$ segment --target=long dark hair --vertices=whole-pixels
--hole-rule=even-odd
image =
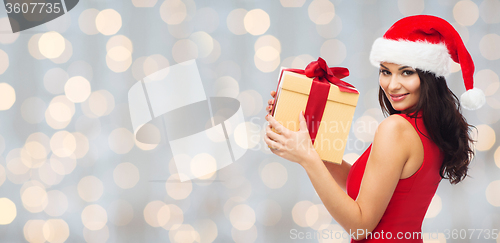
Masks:
[[[440,171],[441,177],[449,180],[451,184],[456,184],[463,180],[467,175],[469,165],[474,155],[474,152],[471,146],[474,141],[469,133],[470,128],[475,127],[467,123],[461,112],[460,102],[453,92],[448,87],[444,77],[437,77],[432,73],[416,69],[420,79],[420,98],[416,105],[409,110],[407,114],[422,110],[422,118],[431,140],[437,145],[444,154],[444,159]],[[402,113],[394,109],[380,86],[379,91],[379,103],[385,116]]]

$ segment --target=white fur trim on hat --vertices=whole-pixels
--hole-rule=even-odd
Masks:
[[[478,109],[485,104],[485,95],[482,90],[481,90],[477,88],[473,88],[468,90],[462,94],[460,99],[462,107],[468,110],[474,110]]]
[[[382,38],[378,38],[374,43],[370,55],[370,62],[376,67],[380,67],[380,62],[387,62],[401,65],[405,65],[425,71],[429,71],[433,73],[437,76],[441,76],[445,77],[450,74],[451,61],[452,61],[446,45],[443,43],[435,44],[424,41],[414,42],[401,39],[396,41],[394,40]]]

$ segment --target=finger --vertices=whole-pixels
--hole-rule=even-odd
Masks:
[[[278,143],[277,142],[270,139],[270,138],[266,136],[265,135],[264,140],[268,146],[271,150],[279,150],[283,149],[282,145]]]
[[[308,131],[307,124],[307,123],[304,116],[304,112],[302,110],[299,115],[300,131]]]
[[[274,99],[269,99],[268,102],[269,105],[272,105],[274,103]]]
[[[279,143],[283,144],[283,137],[272,130],[271,126],[266,126],[266,136],[270,138],[270,139]]]
[[[281,124],[277,121],[276,122],[275,118],[267,114],[266,119],[269,123],[272,128],[273,128],[279,133],[283,135],[286,135],[288,133],[288,129]]]
[[[273,98],[275,98],[276,94],[276,92],[275,91],[271,91],[270,93]]]

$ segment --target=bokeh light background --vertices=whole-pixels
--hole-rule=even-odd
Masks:
[[[302,68],[321,55],[330,66],[344,66],[350,68],[351,76],[344,79],[357,87],[361,92],[344,158],[352,164],[372,141],[376,127],[383,119],[377,100],[377,69],[371,66],[368,59],[371,44],[401,17],[417,14],[431,14],[446,18],[459,31],[476,64],[475,83],[487,95],[487,104],[479,110],[463,112],[468,121],[477,127],[476,155],[470,169],[470,177],[458,185],[442,182],[424,220],[423,233],[457,229],[500,229],[500,145],[495,134],[500,131],[500,0],[459,1],[455,0],[279,0],[243,0],[205,1],[183,0],[83,0],[70,12],[55,20],[35,28],[11,35],[5,10],[0,10],[0,239],[4,242],[290,242],[290,229],[313,233],[321,229],[342,230],[324,208],[302,167],[271,154],[262,140],[265,123],[265,108],[270,91],[276,89],[279,66]],[[243,125],[234,132],[249,134],[248,150],[243,158],[216,173],[180,184],[169,147],[159,129],[152,124],[148,129],[157,135],[156,144],[144,144],[134,140],[127,102],[127,91],[136,81],[165,67],[194,58],[197,60],[207,96],[229,96],[240,100],[247,122],[247,130]],[[455,65],[447,83],[457,96],[465,92],[459,66]],[[477,233],[459,242],[496,242],[477,237]],[[193,170],[209,158],[193,158]],[[447,242],[441,233],[440,239],[426,242]]]

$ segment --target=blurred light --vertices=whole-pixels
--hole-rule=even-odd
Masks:
[[[331,223],[332,219],[332,217],[329,213],[326,208],[323,204],[316,204],[308,208],[305,215],[306,223],[306,224],[313,229],[318,230],[319,230],[322,225],[326,225]]]
[[[500,180],[497,180],[490,182],[486,189],[486,198],[488,202],[492,205],[496,207],[500,207],[500,194],[498,193],[500,190]]]
[[[315,24],[320,25],[328,24],[335,16],[335,9],[334,4],[327,0],[313,0],[309,6],[308,9],[308,13],[309,17]]]
[[[61,131],[57,132],[51,137],[50,144],[51,149],[54,154],[60,157],[67,157],[73,154],[76,148],[76,140],[74,136],[70,133],[66,131]]]
[[[237,35],[242,35],[247,33],[247,30],[245,29],[244,20],[245,17],[248,12],[247,10],[240,8],[239,9],[235,9],[230,12],[228,16],[226,21],[228,29],[234,34]]]
[[[16,100],[16,95],[15,91],[13,87],[7,83],[0,83],[0,111],[10,109],[15,102]]]
[[[461,68],[460,64],[457,63],[453,61],[452,63],[451,61],[451,66],[450,71],[453,73],[457,72],[461,70]]]
[[[81,116],[76,120],[75,127],[76,131],[80,132],[86,136],[87,138],[91,140],[97,138],[99,135],[101,131],[101,124],[99,120],[99,119],[88,118],[87,116]]]
[[[193,157],[190,164],[191,173],[197,178],[200,179],[208,179],[212,177],[215,173],[217,170],[217,162],[214,157],[209,154],[205,153],[201,153]]]
[[[306,0],[280,0],[281,5],[286,8],[293,8],[297,7],[298,8],[303,6]]]
[[[207,57],[199,59],[204,63],[212,63],[214,62],[220,57],[221,53],[221,48],[220,44],[217,40],[213,39],[212,38],[213,44],[213,49],[209,55]]]
[[[109,236],[109,229],[107,225],[104,225],[104,227],[98,230],[90,230],[85,227],[84,226],[83,232],[83,236],[86,242],[91,243],[104,243],[108,242]]]
[[[469,0],[464,0],[457,3],[456,4],[453,9],[453,15],[456,21],[462,25],[465,26],[470,26],[474,24],[477,20],[479,17],[479,10],[477,5],[473,2]]]
[[[195,223],[193,225],[199,234],[199,242],[202,243],[209,243],[214,242],[218,235],[218,231],[217,224],[213,221],[210,219],[197,219]]]
[[[255,213],[253,209],[249,206],[245,204],[241,204],[232,208],[229,216],[231,224],[233,225],[233,227],[239,230],[247,230],[254,226],[256,218],[255,217]]]
[[[269,29],[270,25],[270,20],[269,16],[264,10],[260,9],[254,9],[248,12],[247,12],[243,20],[244,24],[244,26],[247,32],[253,35],[259,35],[263,34]]]
[[[26,165],[25,164],[21,158],[21,149],[17,148],[12,150],[7,154],[6,159],[6,166],[8,170],[14,174],[19,175],[24,174],[28,172],[30,168]]]
[[[500,46],[500,36],[496,34],[486,34],[481,40],[479,44],[480,51],[483,57],[491,61],[495,60],[500,59],[500,48],[497,47]]]
[[[165,78],[168,74],[168,72],[161,72],[157,73],[157,72],[170,66],[170,64],[167,58],[160,54],[155,54],[145,58],[141,66],[142,66],[143,74],[144,75],[141,79],[146,76],[151,79],[154,80],[161,80]]]
[[[29,123],[32,124],[36,124],[41,122],[44,121],[45,116],[44,115],[44,111],[46,110],[46,106],[45,102],[41,99],[37,97],[31,97],[29,98],[28,98],[22,103],[21,108],[21,114],[24,120]]]
[[[320,25],[316,25],[316,29],[320,36],[327,39],[331,39],[337,37],[340,33],[342,29],[342,22],[340,16],[336,15],[335,16],[332,21],[328,22],[330,23]]]
[[[479,151],[486,151],[492,148],[492,147],[495,143],[496,139],[495,131],[489,126],[485,124],[483,124],[476,126],[477,130],[477,132],[476,133],[476,129],[473,129],[472,135],[473,139],[478,141],[475,144],[475,148]]]
[[[64,86],[66,82],[69,78],[69,76],[67,72],[60,68],[52,68],[47,71],[44,76],[44,86],[47,91],[52,94],[60,94],[64,92]]]
[[[280,204],[274,200],[270,199],[265,199],[264,201],[260,202],[256,209],[257,221],[262,224],[266,226],[273,226],[277,224],[280,220],[282,216],[282,210]]]
[[[136,7],[154,7],[156,5],[157,1],[158,0],[132,0],[133,5]]]
[[[61,55],[56,58],[51,58],[50,60],[57,64],[59,64],[66,63],[71,57],[73,53],[73,50],[72,45],[70,41],[64,38],[65,48]]]
[[[172,36],[178,39],[188,38],[191,33],[192,33],[194,29],[194,25],[193,22],[189,21],[185,21],[181,23],[176,25],[167,25],[168,31],[171,35]]]
[[[114,181],[120,188],[124,189],[128,189],[132,188],[136,185],[140,178],[139,170],[138,170],[136,166],[131,163],[127,162],[120,164],[116,166],[113,172],[113,177]]]
[[[405,16],[417,15],[422,13],[425,7],[425,4],[423,0],[398,0],[398,7],[400,12]]]
[[[47,206],[48,202],[47,194],[44,188],[43,188],[39,186],[29,186],[21,193],[21,197],[23,205],[26,209],[27,210],[32,213],[37,213],[43,211],[46,206]]]
[[[251,243],[255,242],[258,236],[257,227],[256,229],[255,225],[253,226],[247,230],[239,230],[233,227],[231,230],[231,234],[232,238],[235,243]]]
[[[177,63],[180,63],[189,60],[198,58],[198,48],[195,42],[192,41],[188,39],[183,39],[179,40],[173,45],[172,50],[172,55],[174,59]]]
[[[50,160],[50,164],[53,171],[60,175],[65,175],[69,174],[75,169],[76,165],[76,158],[74,154],[71,155],[67,157],[60,157],[55,154],[52,154]]]
[[[0,18],[0,43],[3,44],[10,44],[16,41],[19,36],[21,32],[11,33],[11,26],[8,17],[2,17],[4,18]]]
[[[79,26],[82,31],[83,32],[88,35],[94,35],[99,33],[99,30],[97,29],[96,22],[96,18],[100,12],[99,10],[92,8],[83,11],[80,15],[78,20]]]
[[[181,200],[186,198],[191,194],[192,190],[192,185],[191,181],[180,182],[180,175],[178,174],[172,174],[168,179],[165,185],[167,194],[171,197],[176,200]]]
[[[4,198],[0,198],[0,225],[5,225],[9,224],[16,218],[17,214],[17,212],[16,205],[8,198],[2,197]]]
[[[27,241],[31,243],[42,243],[46,242],[46,240],[43,233],[43,227],[46,221],[42,220],[28,220],[24,226],[23,230],[24,236]]]
[[[150,226],[155,227],[159,227],[164,226],[159,223],[159,212],[164,206],[168,207],[164,210],[166,210],[166,219],[161,219],[163,220],[165,224],[170,218],[170,212],[169,208],[164,202],[160,201],[156,200],[158,201],[153,201],[148,203],[145,207],[143,211],[144,218],[147,224],[148,223]]]
[[[442,208],[442,202],[441,197],[437,194],[435,194],[433,198],[425,215],[425,218],[434,218],[441,212]]]
[[[200,242],[200,236],[199,234],[191,225],[187,224],[180,224],[173,228],[169,231],[169,236],[170,242],[189,243],[195,242]]]
[[[91,204],[93,205],[86,206],[83,210],[81,214],[81,216],[82,222],[87,229],[92,230],[99,230],[106,226],[107,220],[107,214],[106,210],[99,205],[97,204]]]
[[[121,16],[116,10],[112,9],[107,9],[100,11],[97,15],[95,19],[95,23],[97,30],[101,33],[105,35],[113,35],[117,33],[120,29],[122,26],[122,20]]]
[[[109,91],[105,90],[99,90],[94,92],[90,95],[90,96],[88,100],[90,111],[98,117],[108,115],[111,113],[115,106],[115,101],[113,96]]]
[[[110,204],[107,211],[109,215],[109,221],[118,226],[124,226],[130,223],[134,217],[134,210],[132,205],[128,202],[122,199],[118,199]]]
[[[371,116],[364,116],[360,117],[354,122],[353,127],[354,134],[356,138],[364,142],[372,142],[377,128],[379,124],[377,120]]]
[[[347,49],[346,51],[346,46],[339,40],[335,39],[331,39],[326,41],[322,44],[322,45],[320,49],[320,54],[325,60],[329,66],[338,65],[342,63],[346,57]]]
[[[164,229],[169,230],[175,229],[181,224],[184,222],[184,214],[181,208],[174,204],[169,204],[164,206],[159,210],[158,215],[158,220],[160,224]],[[168,212],[169,215],[168,218],[159,215],[165,215],[164,211],[165,212]]]
[[[77,188],[79,196],[85,201],[88,202],[94,202],[98,200],[102,195],[104,191],[104,189],[103,184],[101,180],[94,176],[86,176],[81,179],[78,184]]]
[[[187,15],[187,8],[185,4],[180,0],[165,0],[160,7],[160,15],[163,21],[168,24],[171,25],[175,25],[179,24],[186,19]]]
[[[36,59],[41,60],[47,58],[43,55],[42,54],[39,49],[39,40],[42,35],[43,34],[34,34],[30,39],[28,43],[28,50],[31,55],[32,56]]]
[[[38,169],[38,173],[39,179],[49,187],[60,183],[64,177],[64,176],[57,173],[53,170],[51,165],[49,163],[45,163],[39,168]]]
[[[7,69],[9,66],[9,59],[8,54],[1,49],[0,50],[0,75],[4,73]]]
[[[54,243],[65,242],[68,238],[70,233],[68,224],[63,220],[61,219],[50,219],[46,221],[45,222],[43,228],[43,234],[45,239],[49,242]]]
[[[484,22],[488,24],[493,24],[500,23],[500,1],[498,0],[483,0],[479,7],[480,15]]]
[[[116,153],[119,154],[125,154],[129,152],[133,148],[134,144],[134,135],[128,129],[124,128],[117,128],[111,132],[108,138],[108,144],[111,150]]]
[[[64,15],[60,16],[55,19],[45,23],[44,26],[47,30],[52,31],[56,31],[60,33],[63,33],[67,31],[71,25],[72,23],[71,18],[71,14],[74,12],[68,13],[70,12],[66,12]]]
[[[75,107],[74,103],[69,100],[65,95],[61,95],[53,98],[50,103],[45,113],[45,118],[48,125],[55,129],[62,129],[66,127],[70,122],[75,112]]]
[[[190,35],[189,39],[194,42],[197,46],[198,52],[198,57],[202,58],[206,58],[213,51],[214,47],[214,42],[212,37],[207,33],[202,31],[198,31]]]
[[[490,96],[496,93],[500,86],[500,80],[498,75],[493,71],[489,69],[483,69],[475,74],[474,79],[475,87],[477,87],[482,90],[483,90],[486,96]]]
[[[88,80],[81,76],[77,76],[69,79],[66,83],[64,87],[66,97],[71,101],[75,103],[80,103],[86,100],[89,96],[91,92],[91,86]]]
[[[261,141],[260,127],[257,125],[251,122],[246,122],[238,125],[234,131],[234,138],[236,142],[236,144],[242,148],[247,149],[251,149],[257,146]],[[246,137],[245,135],[246,132]]]
[[[203,7],[205,8],[198,9],[197,8],[195,17],[194,21],[195,23],[194,25],[201,30],[211,34],[213,32],[218,28],[219,24],[219,17],[217,11],[210,7]]]
[[[132,62],[132,57],[126,53],[127,54],[122,56],[128,56],[128,58],[124,60],[118,61],[115,60],[111,58],[109,54],[111,53],[109,51],[106,56],[106,63],[109,69],[117,73],[125,72],[131,66]],[[112,52],[111,52],[112,55],[114,53]]]
[[[264,102],[262,97],[259,92],[258,92],[254,90],[248,90],[241,92],[237,97],[238,101],[239,100],[243,110],[243,114],[246,116],[251,116],[256,115],[262,110]]]
[[[239,92],[239,85],[237,81],[232,77],[230,76],[224,76],[219,78],[218,78],[213,86],[214,92],[216,95],[214,96],[221,97],[230,97],[235,98],[238,96]]]
[[[266,164],[262,170],[260,174],[262,180],[264,184],[268,187],[272,189],[276,189],[280,188],[286,183],[288,179],[288,175],[287,170],[281,163],[275,162],[271,162],[273,163]]]
[[[494,154],[494,159],[496,166],[500,168],[500,145],[496,150]],[[1,176],[1,172],[0,174]],[[1,186],[1,182],[0,184]]]
[[[46,33],[42,34],[38,41],[38,47],[40,52],[44,57],[49,58],[56,58],[60,56],[64,51],[66,47],[65,42],[66,44],[64,37],[60,34],[59,33],[54,31],[51,31]]]
[[[292,214],[293,220],[296,224],[302,227],[308,227],[308,225],[306,219],[306,214],[309,208],[315,205],[311,202],[306,200],[307,201],[301,201],[296,203],[293,208],[292,210]]]
[[[132,54],[128,49],[122,46],[115,46],[108,51],[107,54],[113,61],[119,62],[126,61],[126,60],[131,58],[131,54]]]
[[[24,146],[24,148],[28,155],[34,160],[46,160],[48,152],[49,152],[42,144],[36,141],[30,141],[32,142],[27,142]],[[38,166],[34,164],[31,164],[30,168],[35,168],[40,166],[40,163]]]
[[[74,136],[76,143],[76,148],[74,152],[74,156],[75,155],[77,159],[83,158],[87,153],[89,150],[89,142],[86,136],[83,134],[79,132],[75,132],[71,134]]]
[[[265,73],[273,72],[273,71],[277,69],[280,63],[281,62],[279,57],[273,60],[269,61],[262,60],[257,54],[255,55],[254,56],[254,62],[257,69]]]

